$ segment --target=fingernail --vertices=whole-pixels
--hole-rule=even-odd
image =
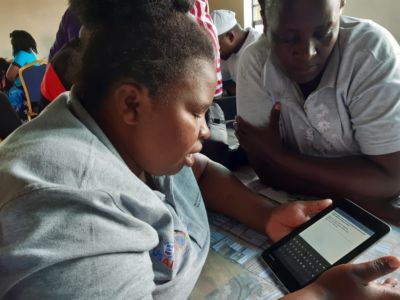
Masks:
[[[398,268],[400,265],[400,263],[399,258],[395,257],[392,257],[394,258],[390,258],[388,261],[388,265],[391,267],[389,268]]]
[[[281,109],[281,105],[282,104],[278,103],[275,105],[275,109],[279,110],[280,112]]]

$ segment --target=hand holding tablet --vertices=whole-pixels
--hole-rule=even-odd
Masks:
[[[390,232],[390,226],[375,217],[351,202],[345,199],[334,203],[310,220],[302,225],[272,246],[261,254],[264,260],[289,292],[294,292],[314,282],[322,273],[333,267],[350,262]],[[353,266],[344,266],[348,268],[356,268]],[[330,274],[322,276],[321,280]],[[369,280],[375,280],[378,276]],[[370,278],[362,278],[367,280]]]

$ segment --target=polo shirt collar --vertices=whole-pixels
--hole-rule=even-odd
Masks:
[[[249,33],[245,41],[240,50],[236,53],[233,54],[235,55],[239,58],[245,49],[249,44],[249,42],[253,37],[253,29],[251,28],[247,28],[249,31]]]
[[[340,57],[339,45],[338,41],[337,41],[330,55],[328,63],[326,67],[320,83],[317,89],[318,90],[319,90],[327,88],[334,88],[336,87],[337,79],[338,71],[339,73]]]
[[[274,90],[282,93],[287,89],[287,85],[290,81],[284,73],[280,69],[276,60],[270,49],[267,49],[268,53],[267,52],[268,58],[264,66],[262,73],[262,82],[265,87],[269,90]]]

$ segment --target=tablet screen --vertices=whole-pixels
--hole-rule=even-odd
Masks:
[[[371,230],[339,208],[336,208],[328,214],[299,234],[274,251],[273,253],[289,271],[302,287],[305,285],[312,280],[372,236],[376,233]]]

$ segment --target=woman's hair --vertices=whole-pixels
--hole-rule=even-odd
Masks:
[[[14,56],[19,52],[22,50],[27,52],[32,51],[36,53],[37,55],[37,46],[36,42],[33,38],[28,32],[21,30],[15,30],[11,33],[10,34],[10,38],[12,38],[11,42],[13,49],[13,54]]]
[[[187,13],[193,5],[194,0],[69,0],[71,8],[80,18],[83,24],[91,30],[91,36],[82,57],[76,80],[76,90],[81,102],[88,111],[95,111],[108,92],[110,85],[121,79],[127,80],[132,79],[141,86],[147,88],[154,104],[167,96],[173,83],[190,75],[194,68],[188,67],[196,61],[214,62],[214,52],[211,39]]]

